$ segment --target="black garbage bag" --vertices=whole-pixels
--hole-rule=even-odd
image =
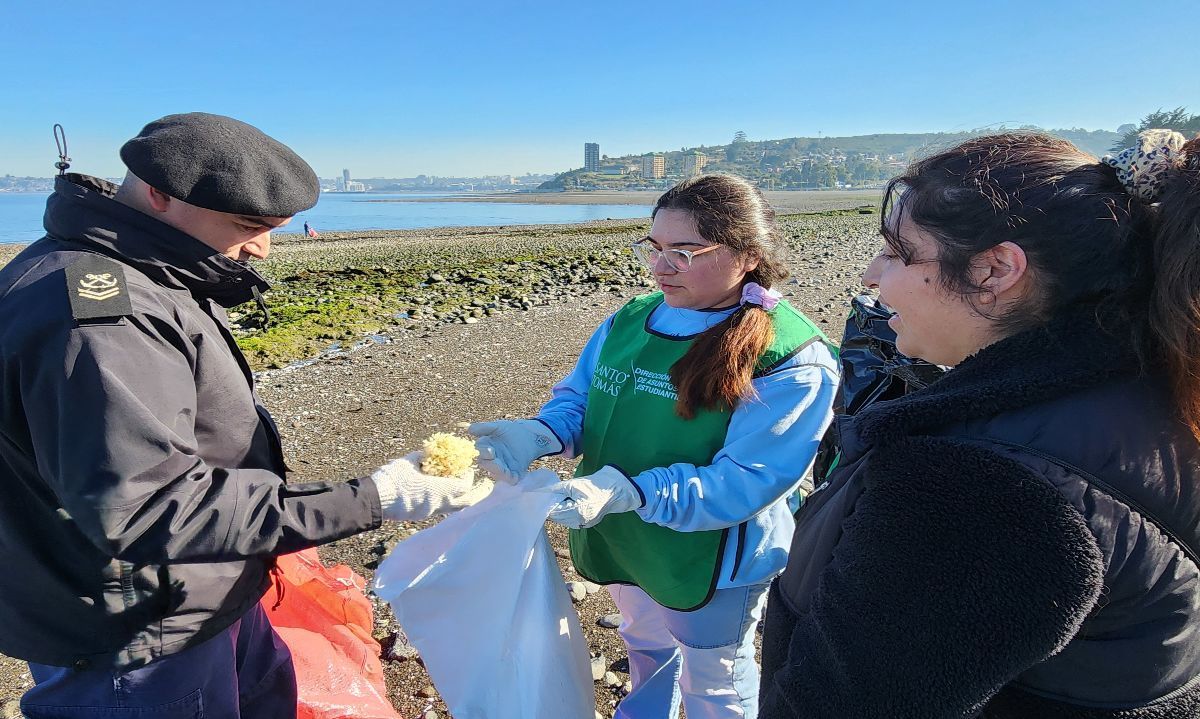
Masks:
[[[853,415],[876,402],[896,398],[926,386],[944,372],[943,368],[925,361],[908,357],[898,352],[895,345],[896,335],[887,323],[892,314],[870,295],[859,295],[852,300],[839,353],[841,381],[834,405],[835,414]],[[813,475],[814,484],[819,486],[836,464],[838,453],[836,434],[832,425],[823,438],[814,464]]]

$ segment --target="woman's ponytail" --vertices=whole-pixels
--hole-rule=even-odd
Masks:
[[[698,337],[685,355],[672,366],[670,376],[678,395],[675,412],[685,419],[692,419],[698,409],[732,408],[738,401],[755,397],[756,393],[751,385],[759,358],[774,340],[773,324],[769,313],[756,305],[744,304],[728,318],[710,328]]]
[[[690,178],[675,185],[660,197],[651,216],[662,210],[679,210],[689,214],[701,238],[727,246],[737,257],[755,257],[758,265],[743,278],[766,291],[786,278],[788,273],[783,257],[783,241],[774,211],[758,189],[742,178],[717,173]],[[755,397],[752,382],[759,358],[774,340],[773,322],[768,312],[757,305],[748,302],[695,339],[692,347],[671,367],[670,376],[678,394],[676,413],[689,420],[701,409],[731,408],[741,400]]]

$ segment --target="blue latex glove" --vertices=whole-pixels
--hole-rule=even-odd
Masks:
[[[609,514],[629,511],[640,508],[644,503],[639,491],[628,477],[618,469],[610,465],[606,465],[595,473],[560,483],[555,489],[563,491],[567,498],[551,510],[548,519],[567,527],[577,529],[592,527]]]
[[[528,419],[515,420],[501,420],[471,424],[467,432],[478,438],[475,445],[480,454],[477,461],[478,466],[500,481],[515,484],[523,477],[532,462],[540,458],[560,453],[565,448],[551,430],[540,421]]]

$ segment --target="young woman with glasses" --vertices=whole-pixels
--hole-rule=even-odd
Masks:
[[[789,501],[811,463],[828,422],[837,382],[836,362],[819,329],[770,289],[787,275],[779,255],[781,236],[772,210],[754,186],[731,176],[709,175],[686,180],[665,193],[655,205],[650,235],[634,244],[634,253],[653,273],[660,291],[632,300],[595,330],[573,372],[553,388],[553,397],[534,419],[472,425],[484,468],[516,482],[536,458],[556,454],[582,458],[574,479],[560,486],[570,497],[550,517],[569,528],[573,563],[582,575],[607,586],[623,617],[620,631],[628,648],[633,690],[618,706],[616,717],[650,719],[678,716],[681,696],[689,719],[756,717],[758,672],[753,642],[770,580],[783,569],[793,525]]]

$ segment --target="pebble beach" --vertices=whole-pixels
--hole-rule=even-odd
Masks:
[[[267,297],[273,321],[267,325],[253,306],[235,307],[230,316],[258,378],[259,392],[280,426],[294,482],[346,479],[366,474],[381,463],[419,447],[422,440],[435,431],[461,432],[465,422],[531,415],[548,398],[551,385],[569,371],[593,328],[628,299],[651,290],[651,276],[636,264],[627,246],[647,232],[649,220],[613,220],[582,224],[327,233],[316,239],[277,235],[270,259],[257,265],[276,287]],[[787,243],[792,276],[779,290],[837,342],[851,297],[859,292],[858,276],[878,248],[877,195],[805,193],[837,206],[776,203]],[[610,717],[627,688],[628,668],[607,593],[581,581],[566,556],[565,530],[548,524],[549,534],[578,610],[593,658],[597,716]],[[399,634],[387,606],[376,602],[376,636],[383,646],[389,698],[404,718],[449,716],[419,659]],[[391,524],[320,548],[324,562],[347,564],[369,581],[381,557],[425,524]],[[20,716],[17,700],[31,682],[24,663],[0,656],[0,719]],[[555,459],[546,466],[568,473],[572,463]],[[0,245],[0,265],[20,248]]]

